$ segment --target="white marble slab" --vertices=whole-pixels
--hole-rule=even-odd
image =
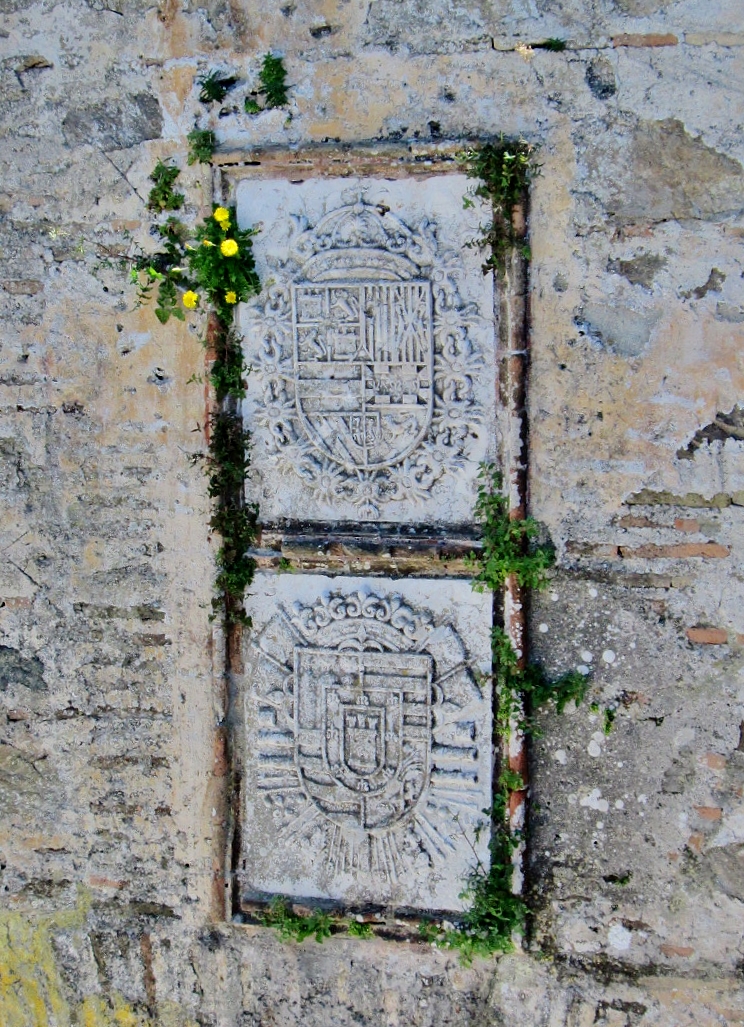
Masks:
[[[238,219],[243,227],[260,226],[254,244],[258,270],[265,286],[261,295],[240,308],[240,323],[251,371],[243,415],[254,436],[253,463],[249,491],[265,523],[276,519],[463,523],[472,521],[478,465],[495,457],[496,383],[492,277],[481,274],[482,253],[468,245],[478,233],[478,212],[462,208],[468,182],[461,174],[391,181],[376,179],[249,180],[237,188]]]
[[[492,757],[490,683],[483,682],[490,669],[491,596],[475,594],[466,582],[454,581],[333,578],[316,575],[257,575],[247,609],[254,621],[246,677],[251,684],[244,704],[242,854],[240,876],[244,894],[326,898],[349,904],[371,903],[432,910],[462,910],[460,891],[477,858],[488,865],[488,830],[475,837],[491,800]]]

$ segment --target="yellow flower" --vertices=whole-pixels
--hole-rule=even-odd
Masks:
[[[215,244],[210,241],[206,239],[202,241],[202,245],[208,247],[213,247]]]
[[[197,305],[199,301],[199,297],[197,293],[190,290],[185,292],[182,298],[183,305],[188,309],[194,309]]]
[[[225,295],[225,302],[228,304],[235,304],[237,301],[237,294],[233,291],[227,291]]]
[[[232,239],[225,239],[220,245],[220,249],[223,256],[228,257],[236,255],[239,249],[237,242]]]
[[[219,223],[225,222],[229,222],[229,212],[225,207],[219,207],[215,209],[213,215],[214,219]]]

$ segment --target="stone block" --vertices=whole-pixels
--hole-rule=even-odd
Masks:
[[[424,179],[395,181],[310,179],[299,183],[271,179],[245,182],[238,187],[238,217],[243,226],[261,225],[254,246],[265,291],[241,310],[247,361],[252,368],[244,414],[254,436],[252,491],[264,522],[280,519],[350,521],[368,520],[460,523],[472,521],[480,461],[494,459],[496,437],[495,352],[492,280],[482,275],[479,251],[467,246],[478,234],[478,215],[462,209],[468,183],[463,175],[441,175]]]
[[[612,42],[614,47],[653,47],[677,45],[679,39],[674,34],[668,33],[664,34],[656,33],[645,34],[627,33],[613,37]]]
[[[242,849],[239,876],[245,898],[255,899],[278,893],[299,898],[433,910],[462,910],[461,890],[477,859],[488,865],[487,831],[477,831],[491,802],[491,727],[490,688],[480,678],[490,670],[491,596],[475,594],[467,582],[417,581],[259,574],[248,609],[255,623],[246,666],[249,691],[244,698],[244,788]]]

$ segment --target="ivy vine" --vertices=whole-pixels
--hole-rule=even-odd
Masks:
[[[535,147],[523,140],[502,140],[464,151],[458,156],[467,176],[476,179],[477,183],[463,201],[466,208],[475,206],[473,197],[489,202],[491,210],[491,220],[481,227],[480,236],[471,244],[486,253],[482,267],[484,274],[492,271],[501,274],[505,273],[507,258],[515,249],[528,259],[530,255],[529,247],[520,230],[515,227],[513,216],[515,207],[526,200],[529,184],[539,171],[534,162]]]

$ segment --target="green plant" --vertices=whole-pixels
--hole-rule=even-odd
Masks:
[[[166,323],[171,315],[184,320],[184,309],[195,309],[205,298],[225,324],[230,322],[235,305],[261,290],[252,250],[253,230],[242,230],[237,226],[235,209],[215,206],[212,215],[197,227],[193,235],[195,245],[189,241],[188,227],[172,216],[156,229],[163,244],[162,249],[153,254],[142,254],[132,259],[132,279],[138,286],[138,304],[150,300],[154,287],[158,285],[158,301],[155,313],[161,323]],[[227,364],[219,355],[212,371],[212,380],[221,398],[228,395],[238,398],[242,395],[243,377],[247,370],[244,363],[236,360],[240,347],[233,347],[236,358]]]
[[[244,429],[240,414],[221,409],[212,415],[207,466],[209,495],[217,501],[209,526],[221,535],[222,542],[216,554],[217,573],[215,583],[218,594],[212,601],[214,616],[222,610],[227,624],[240,622],[250,627],[250,619],[245,613],[243,602],[244,593],[254,576],[256,563],[247,552],[256,539],[258,509],[256,505],[243,503],[243,484],[250,465],[250,433]]]
[[[284,897],[274,898],[260,917],[262,923],[277,930],[281,938],[285,940],[292,939],[301,942],[313,935],[318,943],[331,936],[331,928],[333,924],[333,917],[328,913],[316,909],[310,915],[302,915],[295,912]]]
[[[617,712],[615,708],[608,707],[603,710],[603,723],[602,727],[603,733],[607,736],[611,733]]]
[[[260,282],[256,272],[252,249],[252,239],[256,230],[243,230],[238,227],[235,208],[215,206],[211,217],[207,218],[197,229],[195,239],[199,245],[189,248],[188,263],[198,288],[205,292],[210,303],[221,318],[227,322],[231,319],[234,306],[260,291]]]
[[[519,585],[540,590],[547,582],[546,570],[554,564],[554,549],[546,544],[536,544],[532,542],[539,533],[539,526],[532,516],[517,521],[509,518],[508,499],[502,492],[503,478],[492,464],[482,464],[479,473],[479,485],[475,508],[475,518],[483,525],[483,541],[481,554],[470,554],[468,561],[475,571],[473,586],[476,591],[495,590],[501,587],[509,575],[513,573]]]
[[[496,729],[499,737],[509,739],[513,723],[522,731],[535,731],[532,717],[540,708],[554,703],[557,713],[561,714],[570,700],[579,703],[585,698],[590,679],[577,671],[569,671],[551,681],[539,664],[531,663],[521,666],[511,641],[503,629],[495,627],[492,632],[492,650],[495,669],[494,680],[497,696]]]
[[[222,76],[217,71],[213,71],[201,77],[197,81],[201,87],[199,95],[200,102],[205,103],[218,102],[222,101],[228,92],[237,83],[238,79],[232,76]]]
[[[479,180],[471,195],[491,204],[492,220],[481,229],[481,236],[471,244],[486,251],[487,256],[482,266],[484,274],[490,271],[504,273],[507,257],[514,247],[519,247],[523,255],[529,259],[529,248],[520,231],[515,228],[512,217],[515,206],[525,200],[528,186],[537,170],[532,162],[534,147],[522,140],[502,140],[497,143],[490,143],[478,148],[465,151],[459,157],[467,176]],[[466,195],[463,202],[466,207],[473,206],[473,199]]]
[[[149,210],[162,211],[179,210],[185,201],[185,194],[173,192],[172,185],[180,174],[180,169],[159,160],[149,178],[154,184],[149,194],[147,206]]]
[[[283,59],[270,53],[266,53],[263,58],[262,64],[259,74],[259,78],[261,85],[259,92],[264,95],[266,108],[275,108],[285,106],[288,101],[286,78],[287,73],[284,67]]]
[[[152,293],[157,285],[157,298],[155,313],[159,321],[165,325],[172,315],[181,320],[185,319],[184,309],[179,301],[181,290],[187,288],[188,278],[182,265],[186,252],[184,243],[189,230],[179,219],[170,216],[165,223],[154,226],[162,243],[162,249],[152,254],[140,254],[131,259],[130,278],[137,287],[137,305],[141,306],[152,298]]]
[[[265,110],[282,107],[288,103],[288,94],[286,82],[287,73],[282,58],[267,52],[263,57],[259,75],[260,87],[245,98],[244,107],[247,114],[257,114]],[[265,99],[262,107],[257,98],[260,94]]]
[[[489,815],[491,830],[488,868],[476,855],[476,864],[467,879],[461,898],[470,902],[470,907],[461,917],[457,927],[445,929],[430,922],[421,924],[419,931],[424,940],[435,943],[439,947],[458,950],[464,963],[469,964],[475,955],[486,956],[495,952],[507,952],[513,950],[513,934],[522,930],[527,910],[525,901],[512,891],[513,855],[521,840],[519,833],[510,831],[507,818],[509,792],[525,786],[519,775],[508,769],[503,769],[498,782],[491,810],[483,811]]]
[[[350,936],[359,938],[368,939],[373,937],[374,933],[370,924],[351,919],[346,925],[347,932]]]
[[[208,451],[206,457],[209,496],[216,501],[209,525],[222,537],[216,556],[217,568],[213,616],[222,611],[226,624],[249,623],[243,604],[245,590],[253,578],[256,562],[248,554],[257,533],[257,506],[243,502],[244,481],[250,466],[250,433],[245,430],[237,405],[245,395],[247,368],[239,335],[229,327],[235,305],[261,289],[252,252],[252,232],[238,228],[235,208],[214,206],[212,214],[191,233],[185,224],[172,216],[156,227],[163,248],[152,254],[138,254],[130,260],[132,281],[137,285],[139,304],[149,301],[157,287],[156,316],[164,325],[172,315],[184,321],[186,312],[201,305],[216,315],[210,327],[210,343],[215,353],[209,376],[219,408],[210,415]],[[171,184],[175,177],[167,166],[168,176],[156,168],[160,181]]]
[[[294,571],[294,568],[290,559],[282,556],[279,560],[278,565],[278,573],[290,573]]]
[[[532,44],[532,49],[541,49],[553,52],[562,52],[566,50],[566,41],[555,37],[549,37],[541,42]]]
[[[215,584],[218,595],[211,601],[215,617],[221,609],[227,624],[239,622],[249,626],[250,620],[245,613],[243,601],[245,591],[253,579],[256,563],[247,553],[256,540],[258,508],[255,504],[246,504],[243,499],[244,482],[250,466],[251,435],[244,427],[240,413],[226,407],[226,401],[239,402],[245,395],[245,376],[248,372],[239,335],[222,323],[218,323],[213,342],[215,356],[210,375],[220,409],[212,415],[207,459],[208,493],[217,502],[209,524],[221,536],[222,542],[216,554],[217,574]]]
[[[216,138],[214,133],[210,130],[201,130],[196,128],[186,135],[189,143],[189,150],[187,161],[190,166],[196,163],[209,163],[216,147]]]

